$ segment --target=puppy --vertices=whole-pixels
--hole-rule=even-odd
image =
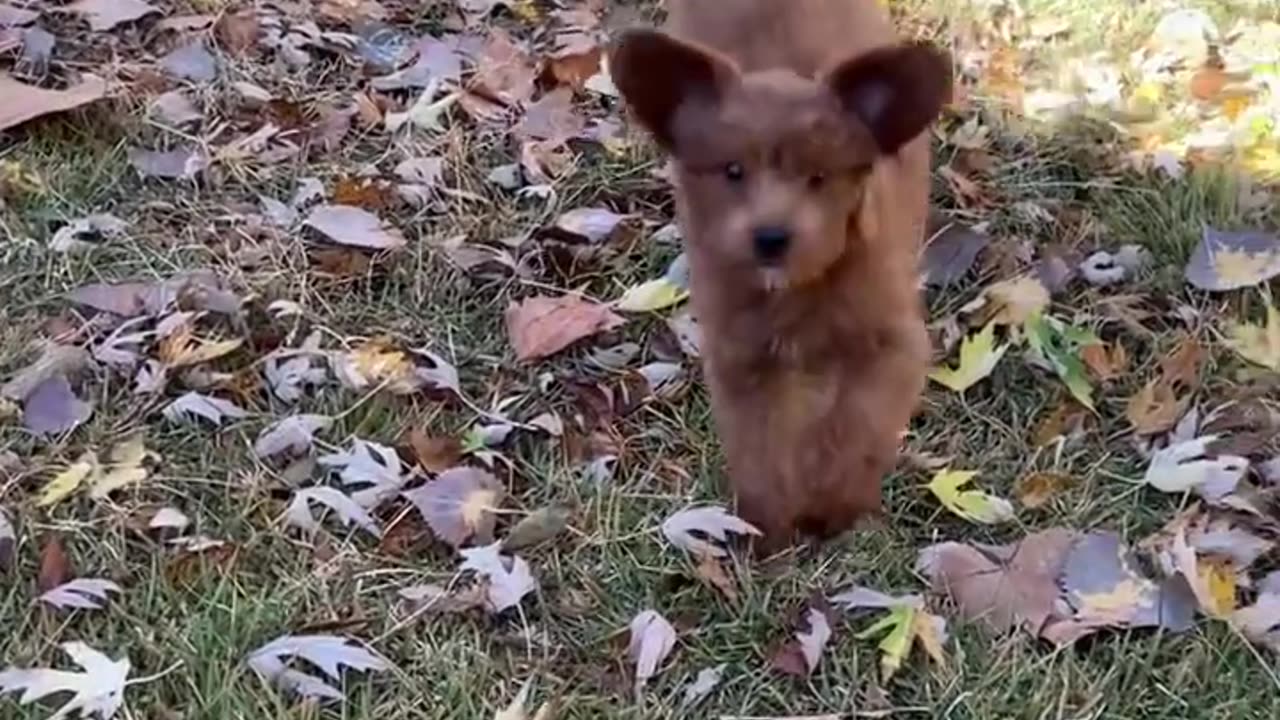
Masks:
[[[675,160],[677,212],[691,262],[693,307],[704,331],[704,369],[740,515],[764,531],[758,550],[778,550],[804,535],[823,540],[848,530],[860,516],[881,511],[881,478],[894,464],[900,439],[925,385],[929,348],[918,287],[917,258],[925,227],[929,184],[928,127],[952,91],[948,57],[924,44],[901,44],[876,0],[668,0],[668,31],[630,30],[619,37],[609,53],[613,80],[634,116]]]

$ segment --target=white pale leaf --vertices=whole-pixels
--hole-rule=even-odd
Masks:
[[[728,553],[721,544],[726,543],[728,533],[744,535],[761,535],[760,531],[749,523],[727,512],[722,506],[703,506],[682,510],[672,515],[662,525],[662,532],[670,543],[694,554],[704,554],[713,557],[724,557]],[[697,534],[705,535],[716,540],[720,544],[712,543],[700,538]]]
[[[300,455],[309,451],[314,440],[314,435],[317,431],[328,428],[332,423],[332,418],[320,415],[302,414],[286,418],[265,429],[256,440],[254,447],[255,453],[260,457],[267,458],[287,451],[295,455]]]
[[[673,649],[677,638],[675,630],[663,616],[652,610],[645,610],[638,614],[630,623],[630,635],[629,656],[635,664],[635,691],[638,697],[645,685],[658,671],[659,667]]]
[[[304,397],[306,388],[323,384],[328,375],[324,367],[314,366],[310,354],[301,354],[288,358],[268,357],[264,365],[264,373],[274,396],[287,403],[295,403]]]
[[[1209,435],[1169,446],[1154,453],[1144,479],[1146,483],[1164,492],[1175,493],[1193,491],[1209,500],[1216,500],[1231,493],[1248,470],[1249,462],[1246,458],[1232,455],[1223,455],[1211,458],[1206,457],[1208,446],[1218,439],[1218,435]]]
[[[372,509],[399,493],[411,477],[400,460],[399,454],[392,448],[376,443],[355,438],[351,450],[325,455],[319,458],[318,463],[322,466],[336,469],[345,486],[365,486],[351,497],[364,508]]]
[[[808,630],[797,632],[795,636],[799,644],[809,671],[813,672],[818,666],[823,652],[832,635],[832,631],[824,613],[814,608],[809,608],[806,618],[809,626]]]
[[[437,389],[450,390],[461,397],[460,379],[456,368],[437,354],[418,348],[415,353],[429,359],[435,366],[430,368],[416,367],[414,373],[430,386]]]
[[[700,703],[718,687],[728,664],[721,664],[700,671],[692,682],[685,687],[681,704],[682,709],[694,707]]]
[[[148,523],[148,527],[152,529],[170,529],[183,530],[190,526],[191,521],[186,515],[176,508],[170,507],[163,507],[154,514]]]
[[[108,598],[108,592],[120,593],[123,589],[117,584],[109,580],[97,578],[78,578],[53,588],[42,594],[38,600],[62,609],[76,608],[81,609],[101,609]]]
[[[224,419],[244,419],[249,413],[231,401],[194,392],[189,392],[172,401],[162,412],[165,418],[176,423],[190,422],[198,418],[202,418],[216,425],[221,425]]]
[[[500,613],[507,609],[518,605],[522,598],[538,587],[526,561],[516,556],[503,556],[500,552],[501,542],[486,546],[459,550],[464,560],[459,567],[460,571],[472,571],[487,581],[487,596],[489,611],[496,613]]]
[[[327,635],[284,635],[251,652],[247,659],[248,664],[258,675],[285,690],[293,692],[303,697],[342,700],[345,696],[322,678],[289,668],[286,663],[290,657],[304,660],[319,669],[331,680],[340,680],[342,665],[356,670],[385,671],[392,666],[387,660],[365,648],[350,644],[345,638]]]
[[[379,250],[398,248],[405,245],[405,238],[398,229],[386,225],[375,215],[359,207],[340,205],[321,205],[314,208],[307,217],[304,224],[317,230],[333,241],[343,245]]]
[[[22,692],[17,701],[22,706],[58,693],[73,693],[67,701],[49,720],[63,720],[77,711],[84,717],[95,716],[101,720],[113,719],[123,703],[123,695],[131,665],[127,657],[114,661],[81,642],[68,642],[60,646],[84,672],[75,672],[42,668],[27,669],[11,668],[0,671],[0,695],[11,692]]]
[[[864,586],[854,586],[849,589],[830,598],[831,603],[840,606],[849,611],[860,609],[889,609],[900,606],[906,606],[920,609],[924,608],[923,597],[915,594],[899,596],[892,596]]]
[[[355,524],[376,537],[381,537],[382,533],[376,522],[365,509],[349,496],[334,488],[325,486],[314,486],[297,491],[285,513],[287,524],[313,532],[320,526],[311,513],[310,502],[318,502],[331,509],[346,527]]]

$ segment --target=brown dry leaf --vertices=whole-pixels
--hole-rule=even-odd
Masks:
[[[403,493],[404,497],[414,504],[437,537],[455,547],[460,547],[471,541],[483,545],[491,543],[495,519],[493,511],[504,496],[504,489],[492,474],[478,468],[456,467],[442,473],[434,480],[421,487]]]
[[[1188,335],[1179,344],[1176,351],[1160,360],[1161,372],[1168,383],[1180,383],[1188,387],[1194,387],[1198,382],[1200,365],[1204,352],[1197,339],[1193,336]]]
[[[1034,509],[1044,506],[1051,500],[1076,484],[1076,479],[1064,473],[1052,472],[1035,472],[1020,478],[1015,485],[1015,493],[1023,506]]]
[[[1143,435],[1156,435],[1172,429],[1188,408],[1190,397],[1178,398],[1172,384],[1164,378],[1151,379],[1137,394],[1130,399],[1126,409],[1126,416],[1136,433]]]
[[[1127,353],[1123,345],[1119,344],[1094,343],[1081,349],[1081,358],[1092,374],[1100,381],[1108,381],[1123,375],[1128,368],[1129,360]]]
[[[832,636],[831,618],[832,612],[825,598],[817,597],[811,604],[806,606],[802,614],[794,623],[794,634],[790,639],[777,648],[770,658],[770,667],[778,672],[795,677],[805,678],[812,674],[819,664],[824,650]]]
[[[544,141],[554,147],[581,135],[585,130],[586,123],[582,116],[578,114],[572,103],[573,93],[569,88],[561,88],[548,93],[526,108],[524,116],[512,131],[517,138],[523,141],[531,140]]]
[[[373,211],[387,209],[394,205],[394,199],[391,192],[392,188],[389,184],[366,178],[350,177],[345,177],[338,180],[335,184],[333,192],[333,202],[337,204],[358,207]]]
[[[50,534],[46,539],[41,549],[39,574],[37,580],[37,588],[42,593],[67,582],[73,575],[73,569],[69,558],[58,534]]]
[[[449,437],[430,436],[420,429],[414,428],[407,433],[405,440],[418,464],[426,470],[432,473],[441,473],[457,465],[462,460],[463,450],[461,442],[455,438]]]
[[[1094,420],[1094,415],[1085,407],[1070,397],[1065,397],[1057,407],[1038,422],[1032,434],[1032,442],[1037,447],[1043,447],[1051,444],[1061,437],[1071,437],[1085,433]]]
[[[234,338],[229,340],[211,341],[196,337],[188,325],[161,339],[157,348],[157,356],[168,368],[173,369],[200,364],[220,358],[237,350],[244,342],[243,338]]]
[[[739,597],[735,579],[726,568],[723,562],[709,553],[699,553],[699,561],[695,571],[697,577],[709,586],[720,592],[728,601],[736,603]]]
[[[248,54],[256,48],[259,39],[260,29],[258,17],[254,10],[245,10],[239,12],[222,14],[218,19],[214,27],[214,34],[220,45],[232,55],[241,56]]]
[[[320,273],[339,278],[360,278],[368,274],[373,264],[368,255],[354,248],[337,247],[339,248],[316,248],[309,251],[308,256],[315,270]]]
[[[6,100],[0,106],[0,132],[40,116],[74,109],[103,98],[107,92],[107,82],[101,78],[93,75],[83,75],[79,83],[64,90],[52,90],[40,88],[17,81],[8,74],[0,71],[0,96]]]
[[[529,54],[502,29],[494,29],[490,34],[489,40],[480,51],[477,61],[477,69],[468,88],[485,98],[506,106],[528,101],[533,94],[537,72]]]
[[[617,328],[625,323],[625,319],[614,313],[608,306],[586,300],[576,295],[566,295],[559,297],[534,297],[510,305],[506,312],[507,330],[518,359],[526,361],[550,356],[591,335]]]

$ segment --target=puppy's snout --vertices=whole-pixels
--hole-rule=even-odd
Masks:
[[[791,240],[791,232],[785,228],[777,226],[758,227],[753,234],[754,248],[757,256],[761,261],[769,263],[778,261],[786,252]]]

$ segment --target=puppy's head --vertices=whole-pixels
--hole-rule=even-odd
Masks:
[[[690,219],[700,229],[690,242],[703,244],[699,251],[714,256],[720,266],[769,290],[800,286],[817,279],[843,255],[859,229],[865,187],[877,159],[894,154],[935,119],[951,90],[950,62],[942,53],[923,44],[904,44],[878,49],[849,58],[812,80],[787,71],[740,72],[732,60],[716,52],[655,31],[634,30],[621,35],[609,57],[613,80],[636,117],[680,164]]]

